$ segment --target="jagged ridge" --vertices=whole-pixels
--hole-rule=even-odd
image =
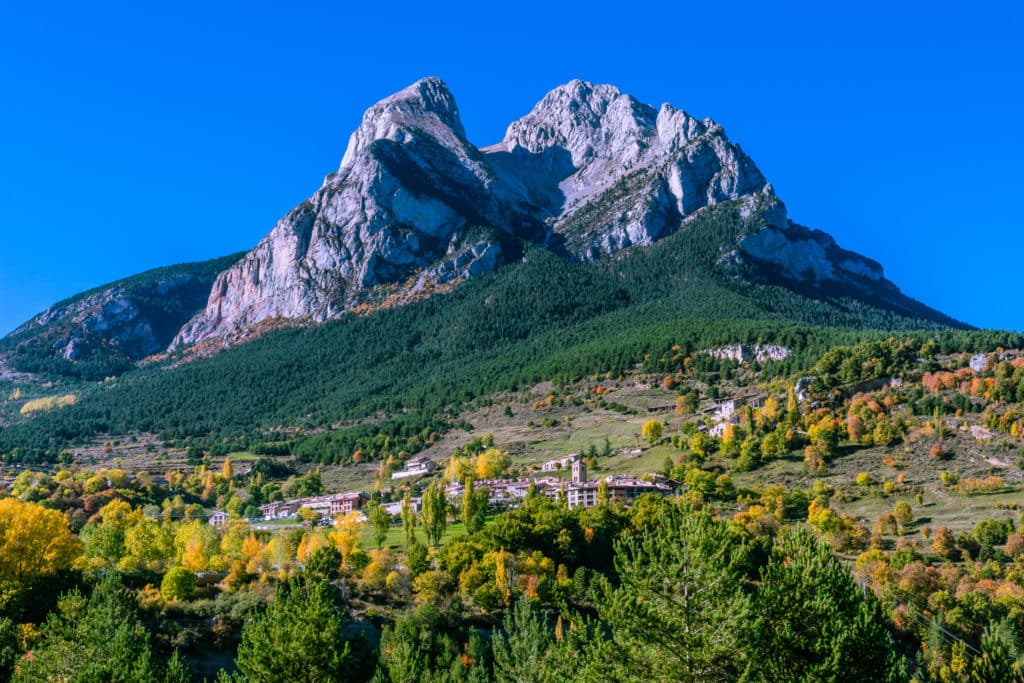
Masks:
[[[46,372],[95,379],[124,370],[135,361],[164,350],[184,323],[202,309],[214,279],[243,254],[235,254],[223,258],[159,268],[98,287],[57,303],[22,325],[0,341],[0,371]]]
[[[518,260],[529,243],[584,262],[612,257],[627,248],[652,243],[695,224],[691,221],[709,207],[738,200],[743,207],[733,233],[721,239],[712,274],[787,287],[813,295],[852,296],[904,314],[948,322],[943,316],[906,299],[875,262],[839,248],[830,236],[791,223],[785,208],[753,161],[710,119],[699,120],[667,103],[656,109],[611,86],[575,80],[548,93],[528,114],[511,124],[501,142],[479,149],[468,141],[453,94],[440,79],[426,78],[370,107],[351,136],[340,165],[310,198],[287,213],[261,242],[214,280],[203,308],[174,335],[171,350],[199,342],[228,344],[250,337],[252,328],[275,321],[322,322],[352,311],[374,310],[376,300],[406,301]],[[129,357],[151,352],[154,338],[143,335]],[[112,322],[122,313],[111,308],[101,317]],[[66,354],[75,358],[79,347],[72,343]]]
[[[790,224],[784,207],[752,160],[710,119],[699,120],[667,104],[656,110],[611,86],[575,80],[548,93],[527,115],[511,124],[502,142],[478,149],[467,140],[455,100],[443,81],[428,77],[370,107],[351,137],[340,166],[311,198],[285,215],[265,239],[214,283],[206,308],[178,333],[173,348],[213,338],[231,341],[250,326],[269,318],[328,320],[379,296],[382,286],[396,284],[411,290],[475,276],[518,258],[521,243],[541,245],[571,259],[590,260],[611,256],[628,247],[649,244],[679,230],[700,210],[723,201],[745,199],[748,217],[757,216],[760,228],[723,250],[723,269],[744,263],[748,275],[768,281],[789,281],[805,287],[852,284],[851,293],[871,294],[878,302],[898,293],[875,262],[828,245],[828,238]]]

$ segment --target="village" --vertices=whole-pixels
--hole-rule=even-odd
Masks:
[[[563,500],[568,509],[593,507],[602,499],[629,504],[643,494],[669,495],[674,494],[680,483],[658,474],[652,474],[645,477],[609,475],[599,480],[589,480],[586,463],[580,454],[573,453],[565,457],[543,462],[540,472],[554,472],[564,469],[571,469],[571,479],[567,480],[553,475],[513,479],[490,479],[471,482],[474,489],[487,488],[489,506],[494,512],[516,508],[532,490],[553,500]],[[360,511],[372,498],[363,491],[356,491],[298,498],[268,503],[259,507],[261,517],[257,521],[267,522],[300,518],[300,511],[307,510],[318,515],[320,523],[329,523],[340,515]],[[406,469],[391,476],[397,480],[430,474],[437,471],[437,464],[427,458],[412,458],[406,464]],[[463,499],[466,483],[452,482],[444,488],[445,495],[452,503]],[[215,510],[208,515],[208,523],[214,526],[224,526],[230,517],[225,511]],[[382,503],[383,508],[394,518],[401,516],[403,500]],[[418,512],[421,504],[421,496],[410,497],[413,512]]]
[[[675,494],[682,483],[657,473],[623,472],[592,477],[582,453],[574,451],[531,464],[527,472],[519,471],[516,476],[475,479],[471,482],[474,489],[485,488],[488,493],[488,507],[493,513],[517,508],[531,490],[552,500],[561,502],[569,509],[593,507],[603,500],[615,501],[628,505],[644,494],[667,496]],[[269,524],[295,523],[328,525],[341,515],[356,512],[364,519],[363,509],[373,498],[365,489],[338,492],[269,502],[258,507],[259,516],[249,519],[251,523],[264,529]],[[395,521],[401,516],[404,503],[400,491],[411,488],[414,492],[408,499],[413,512],[420,512],[421,496],[415,494],[421,480],[438,474],[442,465],[430,457],[418,455],[408,458],[400,468],[390,473],[391,486],[376,486],[381,498],[381,505]],[[697,429],[714,438],[721,438],[728,426],[741,424],[743,410],[761,408],[766,397],[758,394],[743,394],[709,400],[698,415]],[[709,352],[745,358],[766,353],[761,347],[738,346]],[[447,499],[457,505],[463,499],[466,483],[454,478],[443,488]],[[676,411],[676,405],[654,402],[641,409],[651,420]],[[624,458],[638,458],[644,451],[638,435],[635,445],[624,445],[619,450]],[[206,516],[212,526],[226,525],[230,516],[224,510],[210,510]],[[806,401],[806,378],[796,386],[801,402]],[[771,348],[772,354],[784,357],[784,349]],[[637,383],[637,390],[649,391],[652,387]]]

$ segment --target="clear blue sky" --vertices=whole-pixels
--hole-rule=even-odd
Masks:
[[[912,296],[977,326],[1024,329],[1024,297],[1021,292],[1024,179],[1024,14],[1019,3],[910,3],[858,3],[697,2],[578,4],[550,2],[480,3],[469,9],[432,3],[250,2],[106,3],[0,3],[0,335],[62,297],[151,267],[217,256],[251,247],[336,167],[365,107],[424,75],[444,78],[455,92],[470,139],[480,146],[500,139],[508,122],[526,112],[548,89],[574,78],[611,83],[653,105],[668,101],[698,117],[713,117],[754,158],[798,222],[830,232],[845,246],[882,261],[890,278]]]

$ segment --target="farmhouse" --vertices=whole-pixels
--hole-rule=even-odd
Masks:
[[[224,526],[227,522],[228,518],[228,514],[223,511],[215,510],[211,511],[207,519],[208,522],[211,526],[218,527]]]
[[[398,479],[424,475],[432,473],[438,469],[437,464],[428,458],[419,456],[407,460],[405,464],[405,469],[392,473],[392,479]]]

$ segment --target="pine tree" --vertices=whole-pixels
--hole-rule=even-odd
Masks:
[[[140,619],[133,599],[121,586],[117,573],[108,573],[88,599],[75,589],[59,599],[57,609],[49,615],[41,629],[42,639],[17,665],[12,681],[19,683],[61,681],[72,683],[89,683],[93,681],[129,682],[161,680],[160,672],[154,662],[150,645],[150,634]]]
[[[611,628],[612,640],[601,646],[602,654],[594,654],[593,678],[627,681],[682,681],[687,682],[736,680],[746,663],[742,644],[748,615],[735,558],[742,554],[742,546],[725,524],[716,520],[707,512],[686,512],[668,501],[661,501],[656,524],[643,535],[618,542],[615,562],[621,584],[615,588],[607,586],[597,608],[601,619]]]
[[[14,665],[18,657],[18,628],[12,620],[6,617],[0,617],[0,680],[9,680],[10,675]]]
[[[1011,683],[1024,681],[1024,672],[1017,665],[1022,654],[1020,640],[1012,621],[1006,620],[988,625],[981,639],[981,654],[972,661],[970,679],[971,683],[993,683],[997,681]]]
[[[554,639],[554,635],[545,618],[529,599],[522,597],[515,603],[513,610],[504,618],[503,630],[495,633],[492,643],[494,662],[494,675],[496,683],[533,683],[539,680],[538,672]]]
[[[265,612],[252,618],[243,629],[236,663],[246,681],[253,683],[270,683],[281,681],[300,683],[323,681],[361,681],[368,677],[372,663],[368,647],[361,636],[349,637],[345,635],[345,613],[338,601],[337,588],[324,581],[295,581],[279,588],[274,601],[269,604]]]
[[[872,594],[865,595],[825,543],[818,541],[804,529],[798,528],[780,536],[761,575],[761,584],[753,599],[754,622],[750,665],[746,676],[752,681],[876,682],[905,680],[904,663],[895,648],[879,603]]]

